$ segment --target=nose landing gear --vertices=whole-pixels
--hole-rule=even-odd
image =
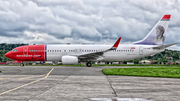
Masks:
[[[22,63],[19,65],[22,67],[25,65]]]

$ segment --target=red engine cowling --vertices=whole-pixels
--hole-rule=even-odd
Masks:
[[[62,56],[62,64],[78,64],[78,57],[74,56]]]

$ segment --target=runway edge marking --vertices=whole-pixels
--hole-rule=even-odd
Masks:
[[[10,90],[6,91],[2,93],[0,93],[0,96],[7,93],[18,89],[23,87],[34,83],[47,78],[54,69],[53,67],[47,74],[45,77],[39,79],[26,84],[20,86]]]

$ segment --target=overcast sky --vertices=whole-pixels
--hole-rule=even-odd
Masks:
[[[164,14],[172,14],[171,19],[168,30],[166,34],[165,44],[176,43],[180,43],[180,0],[0,0],[0,43],[25,43],[34,44],[32,43],[41,44],[68,43],[113,43],[119,38],[117,37],[122,37],[121,44],[125,44],[134,42],[143,39],[151,29]],[[170,48],[180,50],[180,44],[178,44]]]

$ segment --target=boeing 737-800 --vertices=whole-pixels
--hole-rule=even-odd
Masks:
[[[147,56],[153,55],[155,54],[163,51],[168,47],[175,44],[176,43],[172,44],[164,45],[165,35],[166,34],[170,19],[171,15],[164,15],[147,35],[144,39],[129,45],[119,45],[119,43],[121,39],[121,37],[118,39],[114,45],[28,45],[15,48],[11,51],[5,54],[6,57],[14,60],[23,61],[59,61],[63,63],[61,64],[77,64],[80,62],[86,62],[87,67],[91,67],[91,62],[98,61],[120,61],[131,60],[144,57]],[[24,66],[23,62],[20,66]]]

